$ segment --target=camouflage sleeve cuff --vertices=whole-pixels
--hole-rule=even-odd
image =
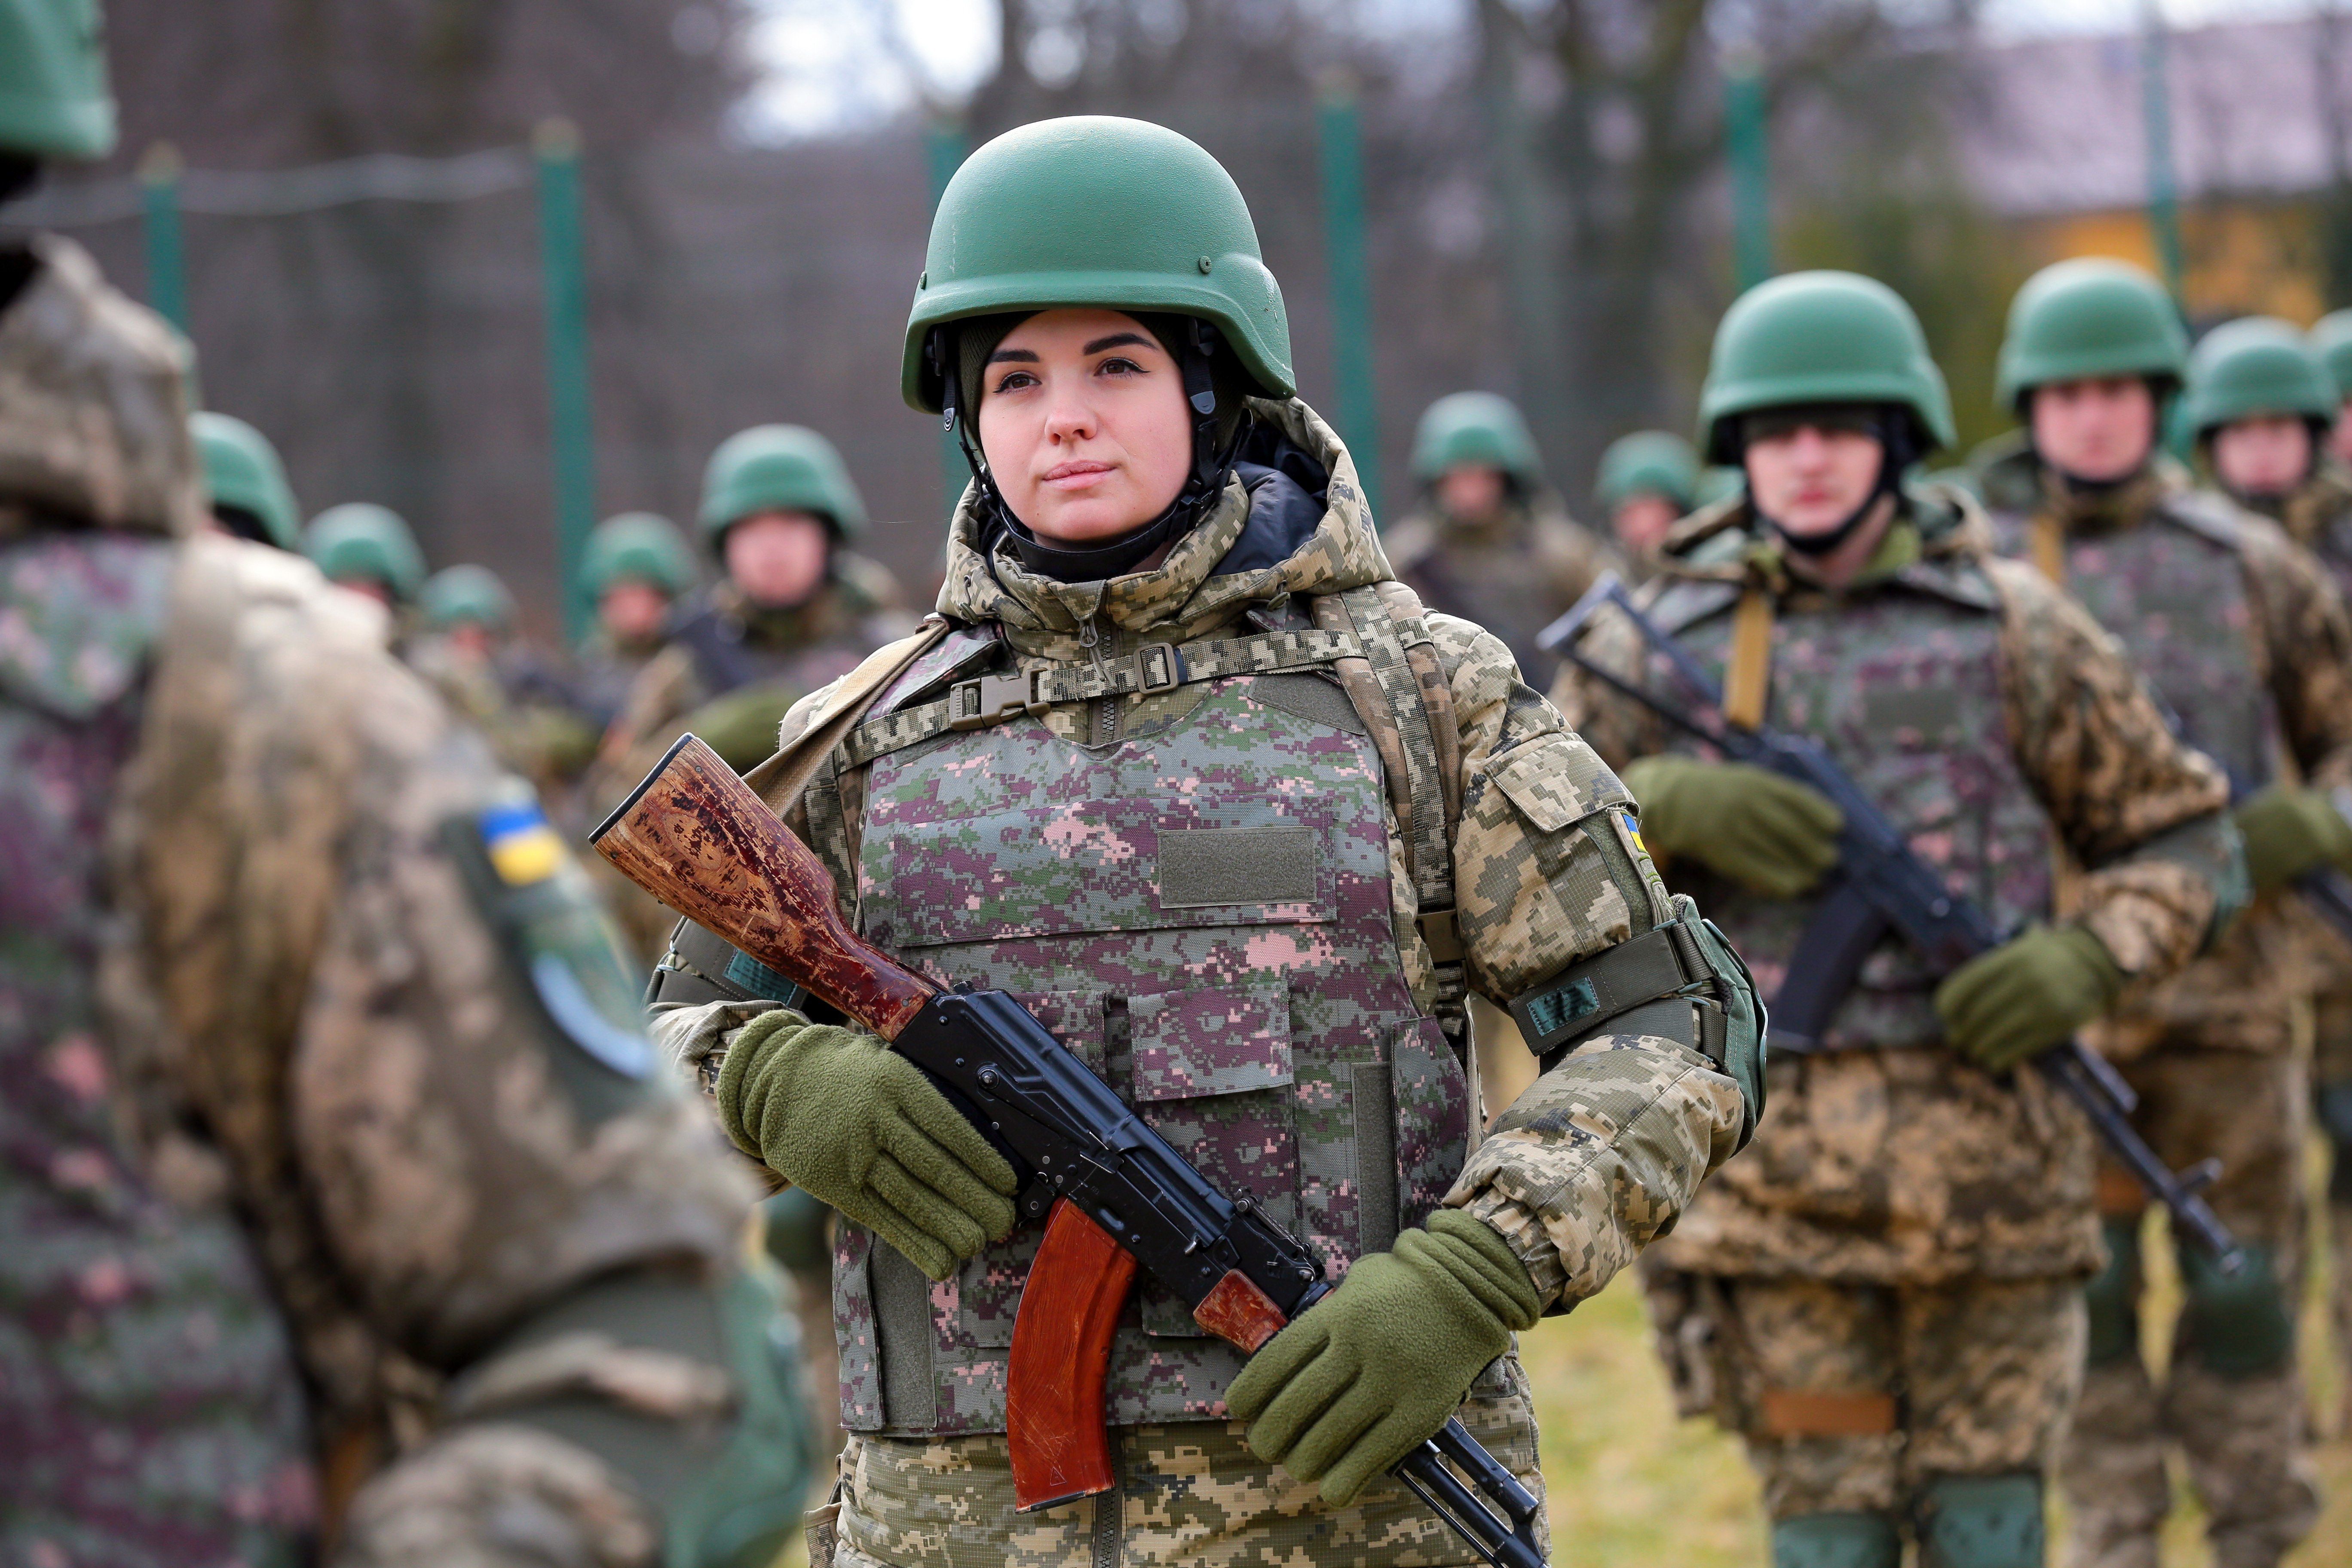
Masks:
[[[750,1021],[782,1005],[765,999],[742,1002],[717,1002],[696,1005],[656,1008],[648,1022],[648,1033],[662,1052],[688,1076],[705,1097],[713,1096],[732,1037]]]
[[[2158,837],[2133,857],[2086,875],[2082,885],[2076,921],[2100,941],[2126,976],[2134,980],[2167,977],[2189,963],[2246,900],[2250,891],[2242,860],[2225,819],[2218,815],[2189,823]]]
[[[1671,1226],[1693,1197],[1703,1177],[1733,1152],[1746,1110],[1737,1085],[1673,1042],[1650,1037],[1606,1037],[1576,1051],[1531,1087],[1498,1121],[1444,1201],[1496,1229],[1529,1272],[1547,1313],[1562,1311],[1597,1292],[1646,1245]]]

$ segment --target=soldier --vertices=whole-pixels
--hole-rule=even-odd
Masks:
[[[413,607],[427,574],[424,557],[405,521],[388,508],[373,503],[352,502],[331,507],[312,520],[303,536],[302,550],[331,584],[373,600],[390,611],[395,634]]]
[[[689,549],[669,520],[648,512],[627,512],[606,519],[591,534],[583,568],[586,585],[597,606],[596,626],[582,654],[579,690],[583,709],[601,731],[612,725],[639,674],[661,648],[676,603],[695,586],[697,573]]]
[[[1500,637],[1526,673],[1548,672],[1553,661],[1534,644],[1537,633],[1573,604],[1602,572],[1620,567],[1613,549],[1571,518],[1545,477],[1534,440],[1517,407],[1493,394],[1464,391],[1437,400],[1422,417],[1412,453],[1412,472],[1423,488],[1422,507],[1385,533],[1384,545],[1398,577],[1433,609],[1470,619]]]
[[[1669,431],[1638,431],[1621,437],[1603,451],[1599,468],[1595,495],[1625,556],[1643,571],[1661,550],[1675,522],[1694,509],[1698,464],[1688,442]]]
[[[748,1194],[637,1027],[628,980],[533,802],[383,649],[379,615],[291,555],[210,531],[186,410],[185,346],[161,320],[107,287],[81,248],[46,234],[0,250],[0,768],[7,845],[0,900],[0,1560],[13,1564],[337,1563],[506,1567],[765,1563],[793,1506],[803,1464],[756,1289],[730,1267]],[[94,9],[84,0],[0,0],[0,193],[21,187],[38,158],[100,156],[113,141]]]
[[[276,450],[265,436],[247,422],[215,412],[200,411],[192,416],[191,427],[205,485],[212,524],[231,535],[299,552],[301,547],[299,510]]]
[[[750,996],[662,1011],[658,1034],[706,1075],[736,1142],[845,1215],[835,1264],[846,1443],[836,1506],[813,1556],[840,1568],[935,1562],[944,1535],[974,1562],[1466,1563],[1468,1551],[1384,1472],[1455,1411],[1532,1488],[1539,1488],[1528,1397],[1511,1333],[1590,1296],[1679,1213],[1758,1112],[1745,975],[1686,902],[1670,902],[1640,846],[1631,801],[1486,631],[1420,607],[1390,576],[1346,447],[1293,393],[1283,303],[1238,188],[1210,155],[1172,132],[1129,120],[1080,117],[1018,128],[973,153],[942,195],[904,342],[902,387],[915,407],[950,414],[976,472],[952,521],[940,619],[792,710],[782,752],[752,776],[829,866],[857,928],[929,975],[1010,989],[1229,1193],[1247,1192],[1321,1252],[1338,1287],[1248,1362],[1152,1288],[1124,1307],[1105,1390],[1120,1479],[1104,1495],[1016,1518],[1005,1437],[1005,1347],[1039,1232],[1014,1229],[1012,1172],[910,1067],[871,1037]],[[1549,1069],[1474,1152],[1462,998],[1467,988],[1533,1008]],[[730,966],[674,952],[661,981],[685,998]],[[1561,1000],[1591,983],[1613,1000],[1581,1015]],[[1026,695],[950,709],[974,689]]]
[[[2341,464],[2352,467],[2352,310],[2331,311],[2314,325],[2311,338],[2328,371],[2337,395],[2328,437],[2329,456]]]
[[[1776,1568],[1896,1568],[1907,1529],[1927,1568],[2039,1568],[2044,1479],[2079,1372],[2082,1281],[2098,1263],[2088,1127],[2024,1061],[2100,1014],[2125,986],[2178,970],[2231,907],[2215,885],[2238,874],[2219,774],[2173,738],[2127,667],[2084,614],[2029,570],[1984,553],[1982,515],[1958,488],[1904,484],[1907,466],[1953,437],[1946,387],[1909,306],[1881,283],[1845,272],[1783,276],[1742,295],[1719,324],[1700,408],[1706,456],[1745,467],[1746,491],[1687,521],[1644,595],[1651,614],[1720,678],[1734,722],[1769,722],[1822,742],[1927,858],[2014,938],[1943,978],[1890,933],[1805,1055],[1777,1059],[1768,1081],[1774,1111],[1748,1158],[1728,1168],[1644,1260],[1661,1341],[1683,1405],[1740,1432],[1763,1482]],[[1840,812],[1815,790],[1754,766],[1712,759],[1590,676],[1572,669],[1562,684],[1570,712],[1643,803],[1644,840],[1713,909],[1765,986],[1786,979],[1798,939],[1821,906],[1808,896],[1835,860]],[[1652,679],[1630,625],[1597,627],[1592,651],[1633,679]],[[2053,852],[2083,867],[2074,910],[2053,922]]]
[[[1998,395],[2025,426],[1980,472],[2003,543],[2070,588],[2133,658],[2188,742],[2212,755],[2231,780],[2257,901],[2212,954],[2166,985],[2139,987],[2096,1039],[2141,1097],[2136,1125],[2176,1167],[2218,1156],[2224,1173],[2209,1195],[2216,1213],[2250,1246],[2247,1269],[2225,1278],[2198,1253],[2179,1248],[2187,1294],[2165,1388],[2155,1385],[2138,1356],[2140,1194],[2114,1170],[2101,1183],[2109,1262],[2089,1289],[2088,1372],[2063,1466],[2078,1563],[2084,1568],[2153,1566],[2168,1497],[2164,1451],[2177,1442],[2208,1510],[2208,1534],[2221,1568],[2273,1564],[2312,1527],[2317,1503],[2304,1463],[2304,1410],[2291,1322],[2305,1241],[2300,1161],[2308,1097],[2290,1018],[2300,970],[2282,889],[2294,876],[2322,863],[2352,864],[2352,832],[2326,792],[2352,782],[2352,626],[2323,567],[2274,525],[2193,486],[2156,439],[2187,354],[2172,303],[2151,277],[2120,262],[2087,259],[2059,263],[2030,279],[2013,302],[1999,364]]]
[[[426,581],[418,598],[422,630],[404,651],[407,662],[434,685],[454,711],[476,725],[505,764],[531,781],[543,797],[559,797],[582,773],[594,755],[599,732],[585,717],[571,682],[516,633],[514,599],[497,574],[479,565],[459,564],[444,569]]]

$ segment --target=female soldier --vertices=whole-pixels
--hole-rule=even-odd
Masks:
[[[1004,1436],[1006,1351],[1038,1229],[1015,1230],[1013,1173],[910,1067],[873,1037],[749,998],[669,1012],[663,1034],[704,1072],[737,1144],[847,1215],[835,1261],[845,1447],[832,1561],[841,1563],[1261,1561],[1466,1563],[1469,1552],[1384,1472],[1454,1412],[1535,1486],[1534,1428],[1510,1334],[1593,1293],[1676,1214],[1755,1120],[1754,1012],[1745,976],[1685,902],[1670,902],[1639,844],[1630,798],[1483,630],[1420,608],[1391,582],[1346,448],[1293,393],[1283,307],[1238,188],[1202,148],[1149,123],[1083,117],[1025,126],[975,153],[942,198],[904,344],[905,395],[957,430],[976,474],[953,520],[939,620],[793,710],[782,752],[752,777],[831,866],[848,916],[866,935],[932,976],[1011,990],[1225,1192],[1248,1193],[1320,1252],[1337,1289],[1249,1363],[1148,1285],[1126,1305],[1105,1391],[1121,1479],[1107,1495],[1016,1518]],[[1465,990],[1513,1005],[1549,1069],[1472,1155]],[[730,966],[682,950],[665,962],[664,1001]]]

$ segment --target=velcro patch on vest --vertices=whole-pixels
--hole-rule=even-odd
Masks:
[[[1596,986],[1591,978],[1579,978],[1571,984],[1527,999],[1528,1011],[1541,1035],[1548,1036],[1599,1011],[1601,1005]]]
[[[1318,896],[1319,833],[1307,826],[1266,826],[1166,830],[1158,833],[1157,881],[1160,906],[1164,909],[1205,908],[1258,904],[1313,902]]]

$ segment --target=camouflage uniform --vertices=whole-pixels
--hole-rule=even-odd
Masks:
[[[793,702],[851,670],[869,651],[910,629],[896,584],[885,567],[835,545],[828,582],[808,604],[787,610],[761,610],[724,580],[682,607],[667,642],[639,672],[604,737],[583,792],[593,815],[620,803],[682,733],[698,732],[740,770],[760,759],[774,724]],[[608,902],[635,949],[648,955],[661,952],[676,917],[625,880],[607,875]]]
[[[744,1465],[740,1431],[779,1447],[788,1508],[792,1426],[760,1390],[773,1370],[719,1350],[745,1309],[713,1288],[736,1244],[747,1194],[629,1020],[627,990],[578,877],[524,790],[383,651],[383,616],[290,554],[205,533],[185,409],[184,346],[160,321],[108,289],[79,248],[41,237],[26,287],[0,311],[0,742],[9,848],[0,906],[0,1056],[11,1072],[0,1115],[0,1557],[13,1563],[289,1563],[309,1559],[321,1532],[344,1563],[648,1563],[670,1542],[698,1562],[730,1528],[691,1513],[703,1483],[628,1450],[649,1438],[684,1466]],[[579,1004],[559,1025],[551,993]]]
[[[2331,1150],[2327,1227],[2333,1253],[2334,1299],[2332,1308],[2340,1365],[2352,1367],[2352,946],[2342,934],[2315,917],[2306,923],[2315,966],[2313,1085],[2315,1110]],[[2352,598],[2352,474],[2333,461],[2324,461],[2305,484],[2284,498],[2238,498],[2242,504],[2280,521],[2291,538],[2313,552],[2328,570],[2341,594]],[[2352,1386],[2346,1390],[2338,1430],[2352,1430]]]
[[[1059,584],[1024,571],[1009,547],[984,553],[970,497],[954,521],[940,629],[904,650],[869,713],[836,742],[826,691],[784,721],[785,759],[812,733],[814,773],[786,816],[828,864],[857,927],[924,972],[1010,989],[1226,1190],[1250,1190],[1323,1255],[1331,1277],[1448,1203],[1505,1237],[1552,1312],[1589,1297],[1677,1215],[1751,1116],[1740,1088],[1665,1032],[1602,1032],[1565,1056],[1472,1151],[1462,994],[1517,997],[1672,916],[1640,850],[1624,791],[1520,678],[1502,643],[1466,622],[1433,615],[1383,676],[1328,658],[1338,616],[1371,640],[1389,574],[1343,447],[1303,404],[1253,401],[1255,416],[1322,467],[1327,482],[1306,538],[1244,536],[1265,517],[1236,480],[1158,567],[1101,583]],[[1005,1347],[1038,1233],[1020,1230],[935,1287],[860,1226],[845,1225],[835,1268],[845,1450],[832,1561],[845,1565],[1058,1562],[1461,1563],[1469,1550],[1386,1479],[1338,1510],[1247,1451],[1223,1397],[1243,1358],[1156,1287],[1140,1287],[1125,1308],[1109,1363],[1106,1398],[1125,1478],[1110,1494],[1026,1517],[1012,1514],[1003,1426]],[[1399,773],[1421,755],[1366,721],[1344,683],[1365,678],[1405,681],[1415,660],[1450,693],[1462,786],[1457,822]],[[1007,660],[1033,680],[1113,682],[1101,694],[968,732],[947,729],[933,695]],[[1536,1489],[1529,1393],[1514,1353],[1478,1377],[1463,1415]],[[659,1016],[656,1035],[708,1076],[757,1003],[722,1003]],[[1450,870],[1463,963],[1424,937],[1415,876]],[[1193,679],[1124,689],[1157,644],[1178,644]],[[1689,1003],[1673,997],[1642,1016],[1655,1031],[1687,1030]],[[1218,576],[1234,551],[1276,563]]]
[[[1515,489],[1491,521],[1470,525],[1442,514],[1433,501],[1387,530],[1381,542],[1398,579],[1412,588],[1429,608],[1472,621],[1498,637],[1531,679],[1540,679],[1555,661],[1537,647],[1536,635],[1571,606],[1604,571],[1626,572],[1616,548],[1570,517],[1557,495],[1545,488],[1524,499]]]
[[[2077,1286],[2099,1261],[2089,1128],[2038,1074],[1992,1075],[1941,1047],[1933,969],[1890,933],[1864,963],[1855,990],[1832,1013],[1820,1050],[1771,1062],[1771,1114],[1747,1156],[1727,1168],[1643,1260],[1661,1343],[1685,1413],[1708,1412],[1744,1437],[1775,1521],[1826,1515],[1903,1516],[1963,1477],[1991,1485],[2045,1468],[2071,1400],[2083,1331]],[[1913,489],[1879,551],[1853,586],[1832,596],[1801,584],[1739,497],[1702,511],[1678,531],[1661,575],[1641,591],[1654,616],[1719,678],[1729,654],[1733,606],[1752,591],[1773,605],[1769,721],[1822,742],[1923,855],[2005,930],[2048,912],[2054,845],[2093,868],[2081,880],[2077,914],[2127,975],[2161,977],[2190,960],[2218,912],[2214,880],[2231,866],[2222,782],[2209,763],[2174,742],[2131,672],[2084,615],[2026,568],[1985,556],[1981,517],[1956,489]],[[1769,994],[1779,987],[1816,900],[1775,900],[1679,862],[1673,879],[1707,902]],[[1602,756],[1618,762],[1693,745],[1586,673],[1570,670],[1558,695]],[[1596,626],[1589,648],[1629,675],[1644,668],[1633,627],[1621,620]],[[1686,700],[1652,659],[1646,676],[1668,700]]]
[[[2206,958],[2166,984],[2135,990],[2093,1037],[2144,1100],[2135,1121],[2158,1154],[2179,1168],[2218,1154],[2226,1167],[2208,1196],[2271,1282],[2263,1304],[2231,1306],[2231,1287],[2184,1254],[2191,1300],[2179,1326],[2167,1389],[2155,1386],[2137,1353],[2137,1222],[2145,1200],[2118,1172],[2100,1184],[2112,1258],[2093,1289],[2089,1370],[2063,1468],[2075,1521],[2074,1560],[2089,1568],[2151,1563],[2168,1497],[2161,1458],[2166,1437],[2180,1446],[2210,1514],[2209,1533],[2223,1565],[2272,1563],[2312,1526],[2317,1505],[2303,1455],[2305,1414],[2286,1317],[2302,1273],[2304,1197],[2296,1169],[2308,1121],[2290,1008],[2305,971],[2291,899],[2262,897]],[[2170,708],[2182,737],[2219,761],[2240,795],[2260,786],[2284,763],[2316,788],[2352,782],[2352,623],[2322,566],[2273,525],[2190,483],[2165,458],[2123,484],[2078,494],[2019,450],[1985,468],[1982,485],[2005,547],[2060,571]]]
[[[443,635],[425,634],[410,640],[403,657],[433,687],[451,710],[478,727],[503,764],[530,781],[545,800],[559,804],[593,759],[601,729],[592,722],[573,685],[534,649],[510,637],[487,659],[462,649]]]

